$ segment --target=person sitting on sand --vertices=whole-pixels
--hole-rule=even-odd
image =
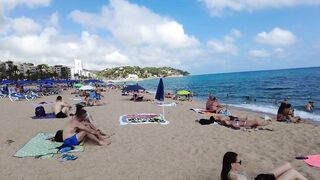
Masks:
[[[85,99],[86,103],[86,106],[100,106],[105,105],[104,103],[99,100],[97,100],[97,95],[95,91],[93,90],[92,90],[86,95]]]
[[[223,106],[219,103],[216,97],[214,96],[209,95],[209,97],[206,103],[206,110],[207,110],[213,113],[218,113],[222,110]]]
[[[135,102],[139,102],[143,101],[144,96],[142,92],[144,91],[136,90],[138,91],[134,91],[133,96],[130,100],[133,100]]]
[[[100,129],[96,128],[94,124],[92,123],[93,119],[91,115],[87,112],[86,115],[85,119],[81,122],[85,125],[88,126],[93,129],[97,131],[99,135],[99,137],[106,136],[106,138],[110,138],[113,134],[109,135],[105,133],[103,133]],[[79,116],[77,115],[79,114],[82,109],[83,111],[84,106],[80,104],[78,104],[77,103],[76,108],[75,116]]]
[[[291,105],[291,104],[284,102],[282,102],[278,110],[277,115],[277,121],[286,121],[286,122],[288,121],[296,123],[301,121],[301,118],[298,116],[295,117],[294,114],[294,110]]]
[[[269,124],[269,122],[265,121],[259,121],[255,119],[249,120],[246,118],[241,118],[233,116],[228,116],[216,114],[216,115],[211,116],[211,119],[214,118],[214,121],[218,122],[218,123],[223,125],[226,126],[236,129],[240,129],[241,127],[246,128],[255,128],[258,126],[265,126]]]
[[[314,106],[314,102],[313,101],[309,101],[305,106],[305,109],[310,112],[313,112]]]
[[[99,145],[104,145],[103,140],[98,138],[99,134],[97,131],[89,127],[84,125],[82,122],[86,117],[87,116],[86,111],[82,109],[83,110],[80,110],[78,114],[69,121],[66,125],[63,130],[63,139],[64,145],[70,146],[74,146],[79,145],[80,142],[84,140],[85,137],[87,137],[95,142]]]
[[[244,175],[239,172],[241,167],[242,162],[238,154],[234,152],[226,152],[223,158],[223,162],[222,166],[221,175],[220,173],[221,180],[247,180],[248,178]],[[307,180],[307,179],[292,167],[290,163],[286,163],[276,168],[269,173],[267,174],[260,174],[255,177],[255,180],[297,180],[295,179],[302,180]]]
[[[68,117],[69,111],[71,108],[72,107],[68,104],[62,101],[62,97],[60,96],[59,96],[56,98],[56,102],[54,106],[54,111],[56,118],[64,118]]]

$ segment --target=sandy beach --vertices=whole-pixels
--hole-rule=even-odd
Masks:
[[[295,168],[309,179],[318,180],[320,176],[320,170],[309,166],[300,160],[295,160],[296,156],[320,153],[320,127],[309,123],[289,124],[272,121],[267,127],[275,131],[257,130],[246,131],[236,130],[217,125],[202,126],[194,121],[201,118],[209,118],[208,116],[191,111],[190,108],[204,108],[204,104],[195,101],[189,102],[185,101],[179,102],[177,107],[165,107],[165,118],[171,122],[167,125],[152,124],[119,126],[119,117],[124,114],[145,113],[162,113],[162,109],[153,102],[132,102],[128,96],[121,96],[120,90],[111,90],[106,92],[104,100],[108,102],[106,106],[98,107],[87,107],[86,109],[93,116],[95,125],[108,133],[114,133],[111,145],[99,147],[89,142],[85,144],[85,152],[73,153],[80,157],[76,161],[59,162],[54,155],[52,159],[18,158],[12,155],[39,132],[54,132],[62,128],[69,119],[35,120],[30,117],[34,115],[34,104],[41,102],[54,102],[56,96],[43,97],[32,101],[11,102],[8,98],[0,99],[1,116],[0,145],[0,172],[2,180],[21,179],[31,180],[40,179],[153,179],[177,179],[218,180],[220,175],[222,159],[225,152],[232,151],[239,153],[241,158],[243,171],[252,180],[258,173],[266,173],[285,162],[290,162]],[[260,113],[249,112],[232,109],[232,113],[237,116],[260,119]],[[62,94],[63,99],[70,104],[74,104],[78,102],[73,100],[74,96],[68,91]],[[46,112],[51,112],[51,106],[45,106]],[[13,140],[14,142],[8,144],[6,140]]]

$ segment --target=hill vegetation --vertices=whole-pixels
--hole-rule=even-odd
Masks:
[[[148,78],[167,77],[173,77],[186,76],[190,74],[189,72],[176,69],[169,67],[149,67],[141,68],[138,66],[122,66],[124,67],[107,68],[97,73],[98,76],[109,79],[123,79],[130,78],[130,76],[135,75],[139,78]]]

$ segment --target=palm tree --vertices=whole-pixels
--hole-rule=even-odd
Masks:
[[[44,79],[48,77],[50,76],[48,76],[49,72],[49,66],[46,64],[40,64],[38,65],[37,66],[37,71],[40,79]]]

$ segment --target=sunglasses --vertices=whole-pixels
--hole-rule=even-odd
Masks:
[[[237,162],[234,163],[239,163],[241,166],[242,161],[241,160]]]

